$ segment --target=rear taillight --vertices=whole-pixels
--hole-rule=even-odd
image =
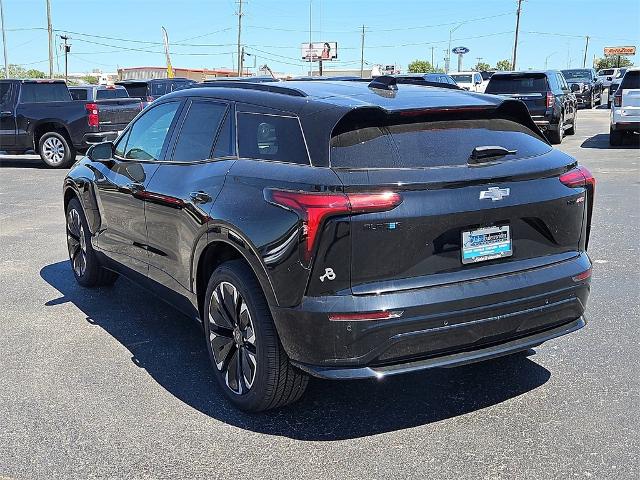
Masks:
[[[613,99],[613,105],[616,107],[621,107],[622,99],[622,94],[620,93],[615,93]]]
[[[559,177],[560,181],[565,185],[572,188],[581,187],[589,187],[594,190],[596,181],[590,171],[586,167],[580,166],[567,172]]]
[[[324,220],[330,216],[376,212],[391,210],[402,202],[402,198],[398,193],[390,192],[362,193],[325,193],[284,191],[265,188],[264,195],[266,201],[297,213],[302,221],[302,234],[304,242],[303,248],[305,261],[310,261],[317,237]]]
[[[555,100],[553,93],[549,92],[547,92],[546,97],[546,108],[552,108],[554,104]]]
[[[88,126],[95,127],[99,126],[99,114],[98,105],[95,103],[87,103],[85,106],[87,112]]]
[[[573,282],[579,282],[584,281],[588,279],[592,276],[592,270],[590,267],[589,269],[579,274],[572,277]]]

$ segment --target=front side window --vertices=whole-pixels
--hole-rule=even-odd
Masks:
[[[142,115],[131,127],[125,147],[119,150],[124,152],[124,159],[145,160],[157,160],[159,159],[166,141],[168,133],[180,104],[179,102],[168,102],[152,108]]]
[[[88,96],[88,94],[87,89],[69,89],[71,96],[73,100],[87,100]]]
[[[225,115],[227,109],[227,105],[206,101],[194,100],[191,104],[181,128],[180,134],[176,143],[173,156],[173,160],[180,161],[193,161],[202,160],[210,158],[214,142],[221,123]]]
[[[309,165],[309,159],[300,123],[296,117],[291,117],[246,113],[238,113],[237,132],[239,152],[240,157]]]
[[[11,97],[11,83],[6,82],[4,83],[0,83],[0,105],[8,105]]]

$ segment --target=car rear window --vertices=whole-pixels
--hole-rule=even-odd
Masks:
[[[238,113],[237,132],[239,156],[245,158],[261,159],[282,162],[308,165],[310,163],[306,146],[300,124],[296,117],[281,116],[247,113]]]
[[[112,88],[110,89],[98,89],[96,92],[96,100],[109,99],[124,98],[128,98],[129,96],[125,88]]]
[[[517,154],[502,157],[509,160],[525,158],[543,154],[549,151],[551,147],[530,130],[517,122],[500,119],[472,119],[422,122],[378,127],[373,126],[345,132],[333,137],[331,141],[331,166],[339,168],[423,168],[466,165],[474,148],[478,146],[500,146],[510,150],[516,150]]]
[[[627,71],[622,81],[621,86],[622,89],[640,89],[640,71]]]
[[[69,91],[73,100],[87,100],[88,96],[88,94],[87,90],[82,88],[83,89],[69,89]]]
[[[123,85],[128,93],[129,97],[140,98],[146,99],[147,95],[147,83],[138,83],[140,84],[135,84]]]
[[[472,81],[472,76],[470,75],[451,75],[453,79],[457,82],[467,83],[471,83]]]
[[[65,83],[24,83],[22,86],[20,103],[34,103],[47,102],[68,101],[73,100]]]
[[[507,94],[516,93],[538,93],[547,91],[547,80],[544,74],[528,74],[523,75],[493,75],[490,79],[485,93],[499,94],[503,93]]]

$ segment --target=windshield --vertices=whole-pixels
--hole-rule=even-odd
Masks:
[[[457,74],[452,74],[451,76],[456,82],[467,83],[471,83],[472,81],[472,76],[469,74],[465,75]]]
[[[591,74],[589,70],[561,70],[564,76],[567,81],[589,81],[591,78]]]
[[[526,74],[524,75],[493,75],[490,79],[486,89],[486,93],[501,94],[524,93],[541,93],[547,91],[547,83],[545,74]]]

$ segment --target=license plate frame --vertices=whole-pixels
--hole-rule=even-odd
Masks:
[[[473,264],[496,259],[513,256],[513,245],[510,225],[500,225],[483,227],[471,230],[463,230],[461,233],[462,240],[461,245],[461,260],[463,264]]]

